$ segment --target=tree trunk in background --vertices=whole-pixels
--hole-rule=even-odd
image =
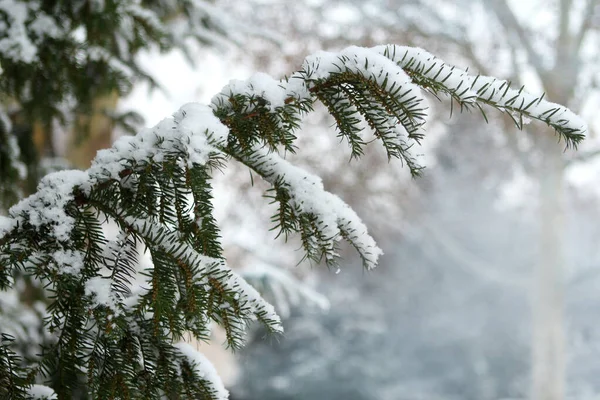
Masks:
[[[115,111],[119,98],[117,91],[94,99],[89,115],[78,114],[75,124],[70,129],[66,138],[67,144],[65,154],[59,154],[63,152],[54,150],[52,126],[47,126],[37,121],[32,124],[32,141],[40,158],[48,157],[63,156],[76,168],[88,169],[98,150],[107,148],[111,146],[114,123],[105,113]]]
[[[81,115],[77,117],[77,122],[70,133],[68,140],[68,149],[65,157],[76,167],[82,169],[86,169],[90,167],[91,161],[95,156],[98,150],[111,147],[112,141],[112,137],[114,126],[112,119],[107,116],[105,112],[111,112],[115,110],[119,99],[118,93],[115,91],[109,94],[96,98],[92,105],[92,111],[90,115]],[[84,130],[79,133],[78,130]]]
[[[47,126],[40,122],[37,121],[33,123],[32,130],[32,141],[35,147],[40,159],[47,156],[54,157],[54,148],[51,137],[52,133],[49,126]]]
[[[565,216],[566,210],[564,181],[566,164],[564,157],[564,145],[546,132],[538,132],[535,139],[542,152],[542,161],[538,170],[539,194],[539,250],[538,262],[534,270],[533,311],[532,400],[563,400],[565,396],[566,368],[566,328],[564,316],[566,258],[564,249],[566,226]],[[580,70],[578,50],[575,45],[577,39],[570,26],[573,0],[561,0],[558,5],[558,35],[555,41],[556,51],[553,69],[545,71],[541,66],[537,66],[537,73],[549,98],[558,103],[569,106],[574,98]],[[584,25],[575,28],[583,35],[588,27]]]
[[[532,375],[531,400],[563,400],[565,392],[565,374],[566,366],[564,320],[564,274],[565,258],[563,245],[565,228],[564,175],[564,162],[561,145],[557,144],[556,138],[543,131],[538,137],[543,153],[543,160],[538,171],[539,192],[539,250],[538,261],[534,268],[532,297],[533,328],[532,333]]]

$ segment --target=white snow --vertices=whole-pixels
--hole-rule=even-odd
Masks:
[[[28,393],[34,400],[55,400],[58,398],[55,392],[50,388],[44,385],[34,384],[29,388]]]
[[[206,106],[196,103],[189,103],[182,106],[174,115],[174,119],[179,125],[179,129],[185,134],[190,137],[207,137],[215,144],[222,146],[226,146],[229,133],[228,128],[214,115],[212,109]],[[199,147],[194,147],[194,149],[201,149],[204,144]],[[213,151],[212,147],[208,150]]]
[[[142,6],[138,3],[131,3],[129,4],[125,4],[125,14],[129,15],[136,19],[143,20],[146,25],[150,26],[154,30],[159,31],[164,31],[164,27],[162,23],[156,13],[146,7]],[[123,33],[131,35],[133,32],[127,32],[124,28]]]
[[[58,38],[62,34],[62,30],[60,29],[52,18],[42,13],[38,9],[35,13],[36,15],[28,28],[38,36],[46,36],[54,38]]]
[[[307,79],[324,79],[333,73],[348,71],[360,74],[369,78],[385,89],[403,87],[403,92],[408,91],[407,97],[411,97],[415,96],[426,105],[427,101],[423,96],[421,89],[413,83],[408,74],[393,61],[373,49],[354,46],[349,46],[338,53],[320,52],[306,58],[303,64],[303,68],[308,71]]]
[[[13,135],[8,135],[8,145],[10,149],[11,155],[11,165],[17,172],[19,176],[19,179],[25,179],[27,176],[27,168],[25,164],[20,160],[20,149],[18,145],[17,138]],[[10,127],[6,130],[10,131]]]
[[[90,168],[90,176],[100,180],[112,179],[120,180],[119,173],[131,163],[135,165],[153,160],[158,163],[163,160],[165,156],[181,150],[187,152],[187,161],[189,168],[194,164],[206,164],[211,154],[219,152],[212,144],[223,144],[228,134],[228,129],[214,116],[209,108],[203,105],[190,103],[185,105],[171,118],[164,119],[151,129],[144,129],[135,136],[122,136],[116,141],[111,149],[99,151]]]
[[[38,38],[49,37],[58,37],[65,32],[56,24],[52,18],[38,9],[38,4],[34,2],[29,3],[12,0],[0,0],[0,11],[6,15],[8,23],[0,22],[0,32],[7,32],[0,40],[0,52],[3,56],[19,62],[31,63],[36,61],[38,51],[37,44],[27,33],[32,32],[36,34]],[[35,18],[30,18],[31,14],[35,14]]]
[[[198,375],[210,384],[211,389],[214,391],[215,399],[222,400],[227,400],[229,397],[229,393],[225,388],[221,379],[211,362],[201,353],[189,344],[184,342],[174,344],[174,346],[188,361],[191,364]]]
[[[289,96],[284,83],[275,79],[268,75],[263,73],[256,73],[247,80],[232,80],[222,89],[220,93],[213,97],[212,104],[213,109],[216,109],[224,104],[228,104],[228,99],[235,94],[242,94],[251,97],[261,97],[265,99],[269,102],[269,107],[271,112],[275,112],[277,108],[285,106],[285,101]],[[249,112],[253,110],[249,108],[245,111]]]
[[[16,61],[21,61],[26,63],[30,63],[36,60],[37,54],[37,48],[31,41],[27,34],[27,30],[25,23],[29,15],[28,8],[25,3],[12,0],[0,0],[0,10],[8,16],[9,25],[7,27],[5,23],[0,22],[0,30],[7,33],[0,41],[0,51],[3,55]]]
[[[73,228],[74,219],[66,214],[65,207],[68,202],[74,200],[73,191],[74,187],[79,187],[83,189],[89,189],[90,185],[89,175],[85,171],[73,170],[68,171],[61,171],[50,174],[46,176],[41,180],[36,193],[18,203],[9,209],[9,215],[21,224],[27,221],[35,227],[39,228],[44,225],[52,226],[53,236],[60,241],[67,241]]]
[[[111,287],[112,281],[109,277],[98,276],[88,280],[85,284],[85,294],[93,297],[93,301],[95,305],[103,305],[108,307],[117,314],[119,314],[118,301],[111,292]]]
[[[0,215],[0,236],[3,236],[9,232],[14,228],[16,227],[17,223],[15,219],[7,217]]]
[[[55,251],[52,255],[52,259],[60,266],[60,273],[70,274],[74,276],[78,276],[83,267],[85,254],[84,252],[76,250],[66,249],[68,250],[59,250]]]

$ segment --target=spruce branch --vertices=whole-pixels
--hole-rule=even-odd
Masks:
[[[522,127],[522,115],[538,119],[555,129],[568,145],[576,145],[584,136],[586,125],[568,109],[510,88],[508,82],[470,75],[439,60],[422,50],[395,46],[382,46],[371,49],[351,47],[338,53],[319,53],[306,59],[301,70],[280,81],[259,73],[247,81],[232,81],[206,106],[190,103],[151,129],[144,129],[135,136],[120,138],[111,149],[101,150],[88,171],[65,171],[48,175],[41,182],[36,193],[10,208],[8,217],[0,217],[0,290],[12,288],[17,272],[43,281],[50,296],[45,328],[56,336],[28,371],[13,372],[12,342],[4,341],[0,349],[7,354],[8,363],[0,364],[0,372],[9,374],[9,390],[22,393],[35,377],[44,378],[59,397],[68,398],[83,390],[98,398],[187,397],[222,399],[228,395],[208,362],[187,345],[180,343],[187,333],[200,340],[209,337],[211,320],[224,327],[230,348],[242,347],[248,322],[258,320],[273,332],[282,332],[281,322],[273,307],[226,262],[212,206],[211,174],[232,159],[242,163],[272,186],[267,196],[280,205],[273,221],[281,236],[300,234],[306,259],[337,267],[339,241],[344,239],[356,249],[366,269],[375,268],[381,252],[356,213],[338,197],[326,191],[321,179],[289,163],[282,154],[296,151],[295,143],[303,116],[320,100],[335,118],[339,135],[347,139],[354,157],[359,159],[367,142],[362,137],[368,126],[390,156],[404,161],[414,176],[421,168],[411,150],[422,138],[428,103],[422,91],[448,95],[465,109],[487,106],[514,114],[517,125]],[[153,263],[141,270],[138,244],[146,247]],[[109,237],[102,227],[108,221],[117,228],[116,237]]]

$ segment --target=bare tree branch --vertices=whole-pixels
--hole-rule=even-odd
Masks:
[[[531,37],[519,22],[508,4],[506,0],[483,0],[493,11],[498,20],[505,30],[508,35],[514,34],[519,43],[524,49],[527,55],[528,60],[535,69],[537,73],[541,76],[545,75],[546,71],[542,63],[542,58],[539,53],[535,50],[531,42]]]
[[[571,9],[572,9],[572,0],[560,0],[559,17],[559,34],[557,39],[558,43],[557,49],[557,58],[559,58],[558,52],[562,51],[568,44],[570,37],[569,29]]]
[[[597,0],[587,0],[583,16],[583,21],[580,28],[575,37],[574,44],[574,50],[576,55],[578,55],[580,51],[583,42],[587,34],[590,30],[592,26],[593,15],[594,13],[594,9],[598,2]]]

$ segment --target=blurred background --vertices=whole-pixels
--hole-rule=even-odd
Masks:
[[[192,52],[145,50],[138,54],[139,63],[156,82],[136,84],[126,98],[106,98],[109,106],[123,112],[135,111],[144,117],[143,125],[151,126],[192,100],[206,103],[231,79],[246,79],[259,70],[280,78],[298,69],[306,55],[320,50],[335,51],[350,45],[369,46],[390,43],[422,47],[444,60],[474,73],[500,77],[581,113],[590,126],[587,139],[577,152],[566,148],[544,124],[532,123],[519,132],[510,117],[489,111],[485,118],[478,112],[460,114],[448,101],[431,98],[430,115],[420,161],[426,166],[422,178],[412,179],[399,161],[389,163],[382,149],[372,145],[360,162],[349,162],[351,152],[336,136],[332,121],[321,108],[306,118],[299,139],[299,151],[289,159],[322,177],[328,190],[341,196],[363,218],[385,253],[377,270],[365,272],[353,251],[344,252],[342,269],[335,271],[302,262],[297,242],[274,241],[269,219],[274,210],[262,196],[266,186],[249,176],[248,171],[234,164],[215,179],[215,205],[228,258],[275,306],[284,319],[285,336],[268,336],[257,327],[243,350],[233,355],[222,348],[217,331],[212,345],[201,344],[230,388],[232,400],[433,400],[600,399],[600,142],[597,137],[600,96],[600,0],[214,0],[215,13],[246,28],[232,40],[207,40],[208,45],[191,44]],[[85,167],[94,152],[125,132],[99,119],[99,130],[78,144],[91,150],[73,151],[64,138],[54,138],[56,154]]]
[[[577,153],[565,148],[547,127],[533,123],[518,131],[509,117],[488,112],[489,124],[477,113],[450,116],[448,101],[432,101],[422,161],[427,167],[422,178],[413,181],[399,164],[390,164],[374,145],[361,162],[349,163],[348,151],[339,142],[323,109],[308,118],[300,135],[301,147],[293,160],[323,177],[328,189],[342,196],[365,220],[386,254],[377,270],[367,273],[361,270],[359,261],[348,251],[341,272],[302,264],[295,246],[274,245],[268,233],[270,211],[261,198],[262,186],[251,187],[246,172],[234,168],[221,178],[217,199],[226,247],[284,315],[286,335],[274,338],[256,330],[244,350],[231,359],[216,353],[235,400],[374,399],[436,400],[441,399],[600,399],[600,330],[598,319],[600,292],[599,162],[597,137],[600,6],[599,1],[419,0],[371,0],[319,1],[250,0],[217,2],[224,11],[268,32],[267,39],[254,38],[225,50],[199,48],[192,68],[176,53],[163,57],[147,54],[144,61],[167,90],[167,95],[138,87],[120,106],[135,108],[152,124],[187,101],[208,101],[230,78],[245,78],[260,70],[280,77],[298,68],[306,55],[314,51],[392,43],[422,47],[453,64],[476,73],[501,77],[580,112],[590,125],[589,138]],[[299,280],[286,280],[273,271],[283,271]]]

